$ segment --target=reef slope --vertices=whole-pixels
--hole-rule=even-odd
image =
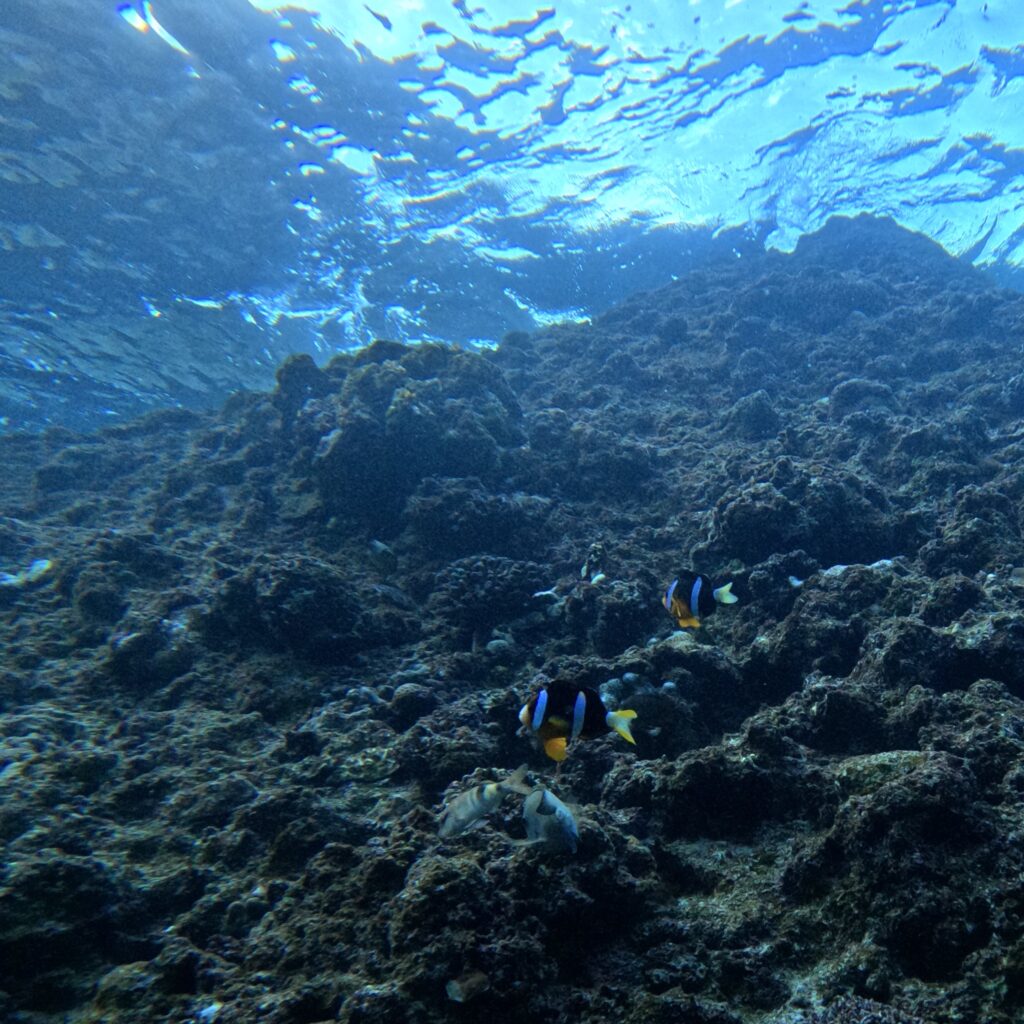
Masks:
[[[1024,579],[1024,371],[1024,299],[889,222],[835,220],[791,254],[723,259],[588,322],[508,337],[491,353],[380,342],[319,369],[305,356],[284,363],[273,394],[238,394],[218,413],[162,412],[84,437],[60,430],[0,438],[6,485],[0,499],[0,712],[0,1018],[21,1024],[99,1021],[433,1023],[445,1021],[760,1024],[1016,1022],[1024,1012]],[[517,713],[538,671],[596,688],[637,712],[635,749],[612,737],[577,746],[559,775],[518,731]],[[575,855],[523,843],[520,800],[511,797],[480,828],[441,840],[436,815],[442,799],[524,763],[575,808],[581,836]],[[683,634],[659,604],[665,582],[688,567],[733,582],[740,601]]]

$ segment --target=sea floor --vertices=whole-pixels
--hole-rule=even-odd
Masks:
[[[492,353],[380,342],[319,369],[305,356],[284,363],[273,394],[240,393],[216,413],[162,411],[86,436],[63,430],[1,437],[0,552],[0,1019],[16,1024],[134,1022],[418,1024],[486,1020],[491,1024],[782,1024],[1014,1022],[1024,1017],[1024,299],[889,222],[835,220],[791,254],[719,261],[585,323],[508,336]],[[635,747],[612,735],[575,743],[558,772],[521,728],[517,715],[541,674],[600,691],[610,705],[635,709]],[[518,793],[461,835],[438,836],[443,801],[523,765],[572,809],[580,834],[575,853],[527,837]],[[739,600],[681,632],[660,603],[667,582],[691,569],[732,585]]]

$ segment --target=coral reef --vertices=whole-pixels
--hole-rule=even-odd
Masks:
[[[104,1021],[437,1024],[445,1021],[742,1024],[1010,1024],[1024,1015],[1024,374],[1024,299],[886,221],[835,220],[793,252],[718,261],[584,323],[513,335],[487,353],[380,341],[319,368],[306,356],[286,361],[273,394],[238,394],[216,413],[159,412],[83,437],[61,429],[0,439],[8,479],[0,501],[0,844],[0,1018],[13,1024]],[[635,748],[611,737],[576,743],[558,772],[520,731],[516,714],[542,675],[599,690],[609,705],[635,709]],[[442,803],[526,764],[529,780],[563,800],[579,828],[578,845],[527,841],[522,795],[510,794],[464,833],[438,835]],[[732,583],[739,600],[682,633],[660,604],[665,583],[689,568]]]

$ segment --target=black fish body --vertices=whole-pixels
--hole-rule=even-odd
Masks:
[[[670,583],[662,599],[663,605],[676,620],[680,628],[700,628],[701,619],[710,615],[715,611],[720,603],[727,604],[735,603],[737,599],[731,592],[731,582],[717,587],[706,575],[689,572],[681,574]]]
[[[609,711],[597,691],[556,680],[541,688],[520,711],[520,721],[540,739],[546,754],[555,761],[562,761],[567,755],[567,745],[579,739],[595,738],[613,730],[629,742],[634,743],[628,723],[636,715],[632,710]]]

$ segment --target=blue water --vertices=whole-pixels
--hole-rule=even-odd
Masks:
[[[236,387],[265,387],[285,354],[308,350],[320,359],[377,337],[493,345],[508,331],[590,316],[636,290],[661,284],[717,251],[766,246],[789,250],[834,214],[886,215],[1014,283],[1024,257],[1024,7],[1016,0],[855,0],[846,4],[751,0],[648,0],[600,5],[581,0],[538,5],[490,0],[330,0],[277,13],[245,0],[45,0],[3,0],[0,20],[0,421],[6,430],[54,423],[86,427],[155,405],[212,403]]]

